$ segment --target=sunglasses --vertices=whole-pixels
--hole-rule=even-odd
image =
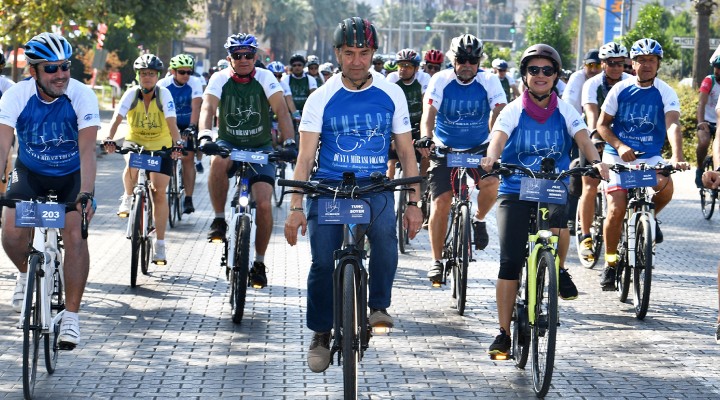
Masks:
[[[254,59],[256,53],[252,52],[246,52],[244,53],[233,53],[230,55],[232,59],[236,60],[247,59],[245,60],[250,60]]]
[[[277,79],[281,79],[283,76],[283,74],[274,74],[274,75]]]
[[[586,63],[585,66],[589,68],[600,68],[601,66],[601,64],[599,63]]]
[[[621,61],[606,61],[607,66],[611,67],[615,67],[619,66],[628,67]]]
[[[193,72],[189,70],[176,70],[175,72],[180,75],[192,75]]]
[[[536,76],[542,71],[543,75],[547,77],[549,77],[555,74],[556,73],[556,69],[554,67],[550,66],[545,66],[541,67],[535,66],[530,66],[528,67],[527,68],[527,72],[532,76]]]
[[[457,64],[461,65],[466,63],[470,63],[472,65],[477,65],[479,62],[479,57],[457,57],[456,60]]]
[[[290,66],[294,67],[301,67],[305,66],[301,63],[295,63]]]
[[[426,64],[425,68],[428,70],[440,71],[440,66],[431,64]]]
[[[61,64],[56,64],[44,65],[43,68],[44,72],[48,74],[54,74],[58,72],[58,70],[62,70],[64,72],[69,70],[71,65],[71,61],[67,61]]]

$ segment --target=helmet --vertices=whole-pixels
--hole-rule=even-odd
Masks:
[[[554,48],[545,44],[536,44],[525,50],[521,58],[520,67],[521,75],[525,76],[528,62],[532,59],[538,57],[549,59],[553,64],[553,65],[558,72],[558,76],[562,69],[562,62],[560,56]]]
[[[153,54],[143,54],[134,61],[133,67],[135,71],[143,69],[152,69],[158,71],[162,71],[163,67],[163,63],[158,57]]]
[[[661,46],[656,40],[648,38],[644,38],[637,41],[631,46],[630,53],[630,58],[633,59],[641,55],[653,55],[658,56],[659,60],[663,58],[663,51]]]
[[[466,34],[453,38],[450,45],[450,51],[454,51],[455,57],[475,57],[479,58],[483,53],[483,44],[481,40],[470,34]]]
[[[404,61],[411,62],[414,67],[419,66],[420,61],[418,53],[412,49],[406,48],[408,49],[403,49],[398,52],[396,56],[396,62]]]
[[[187,68],[194,69],[194,60],[192,56],[185,54],[180,54],[170,59],[169,69],[176,69],[185,67]]]
[[[334,44],[335,48],[340,48],[344,45],[351,47],[378,49],[378,40],[375,28],[369,20],[359,18],[358,16],[346,19],[339,23],[334,32]]]
[[[306,64],[306,60],[304,56],[300,54],[293,54],[290,59],[290,63],[291,65],[297,62],[301,62],[304,66]]]
[[[713,58],[711,62],[711,66],[718,68],[720,68],[720,55],[718,55]],[[1,61],[0,64],[2,63]]]
[[[275,61],[270,63],[267,67],[268,70],[274,73],[282,73],[285,71],[285,67],[283,63],[279,61]]]
[[[43,62],[52,62],[70,59],[72,52],[72,48],[65,38],[54,33],[44,32],[34,37],[25,44],[25,57],[30,64],[37,64]]]
[[[621,57],[625,58],[629,56],[628,55],[627,48],[621,44],[620,44],[614,42],[610,42],[600,47],[599,52],[599,56],[600,60],[605,60],[609,58],[617,57]]]
[[[499,70],[507,70],[508,68],[508,63],[504,60],[497,58],[492,61],[492,67]]]
[[[220,59],[217,63],[217,70],[222,70],[229,67],[230,65],[229,61],[225,59]]]
[[[384,63],[384,60],[382,56],[380,55],[375,55],[372,60],[373,64],[378,63]]]
[[[444,60],[444,57],[442,52],[433,48],[425,53],[424,60],[429,63],[438,64],[442,64]]]
[[[385,62],[383,68],[388,72],[393,72],[398,70],[398,68],[397,63],[393,60],[387,60],[389,61]]]
[[[328,62],[329,63],[322,64],[319,69],[320,72],[323,73],[327,72],[328,73],[333,74],[333,64]]]
[[[242,48],[249,49],[255,52],[258,47],[257,39],[252,35],[244,33],[238,33],[229,36],[226,41],[223,47],[227,50],[228,54],[230,54]]]
[[[320,65],[320,61],[318,57],[314,55],[311,55],[307,57],[307,66],[315,65],[319,66]]]

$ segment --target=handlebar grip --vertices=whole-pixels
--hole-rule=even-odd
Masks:
[[[306,181],[291,180],[285,179],[278,179],[277,181],[277,185],[280,186],[284,186],[300,188],[306,188],[312,186]]]

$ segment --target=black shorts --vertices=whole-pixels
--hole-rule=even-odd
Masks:
[[[154,172],[156,171],[148,171],[149,174],[156,173],[165,174],[163,175],[172,176],[173,166],[172,159],[161,157],[160,171]],[[138,144],[132,142],[126,141],[124,143],[124,147],[131,147]],[[150,151],[147,151],[143,154],[150,154]]]
[[[453,187],[458,188],[459,186],[459,180],[456,174],[457,168],[451,167],[447,167],[447,157],[442,158],[431,158],[430,165],[428,169],[428,181],[432,198],[436,198],[446,192],[451,191]],[[479,167],[477,168],[469,168],[466,170],[468,176],[472,177],[476,183],[474,187],[478,188],[477,184],[482,176],[488,173]]]
[[[395,150],[391,148],[388,152],[388,160],[399,160],[399,156]],[[416,161],[419,163],[422,157],[420,153],[416,148],[415,151]]]
[[[80,191],[81,177],[80,170],[64,176],[48,176],[35,173],[31,171],[17,159],[8,183],[8,188],[5,196],[10,199],[23,200],[27,201],[48,195],[50,191],[54,191],[58,197],[58,203],[73,202]]]

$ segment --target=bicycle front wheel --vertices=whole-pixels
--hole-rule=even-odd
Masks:
[[[276,184],[274,188],[273,197],[274,198],[276,207],[280,207],[282,205],[285,193],[285,187]],[[276,169],[275,173],[276,183],[278,179],[285,179],[286,173],[286,162],[278,162],[276,165]]]
[[[703,216],[706,220],[710,220],[712,218],[715,206],[718,191],[702,187],[700,190],[700,199],[701,209]],[[714,171],[712,157],[708,156],[703,163],[703,171]]]
[[[359,360],[358,347],[359,349],[358,328],[358,319],[356,302],[358,301],[357,296],[355,271],[352,264],[346,263],[342,267],[342,346],[341,344],[343,375],[344,399],[357,399],[357,372]]]
[[[635,310],[636,318],[642,320],[646,315],[649,306],[651,286],[653,262],[651,226],[650,221],[647,215],[642,215],[636,228],[635,263],[633,270],[633,282],[634,296],[633,301]]]
[[[140,250],[142,238],[141,239],[142,219],[144,197],[136,195],[133,202],[133,209],[131,214],[133,217],[133,222],[131,234],[131,259],[130,282],[132,288],[136,287],[137,279],[138,266],[140,258]]]
[[[526,365],[528,357],[531,339],[529,325],[527,303],[527,292],[526,279],[527,267],[522,269],[521,275],[518,282],[522,285],[518,289],[513,315],[511,323],[512,335],[512,351],[516,367],[520,369],[524,369]]]
[[[175,227],[177,219],[177,212],[180,208],[179,199],[179,194],[178,171],[177,164],[180,163],[176,160],[172,160],[172,172],[169,183],[167,189],[167,195],[169,212],[168,215],[169,224],[171,228]]]
[[[153,225],[153,209],[152,202],[149,197],[143,197],[143,211],[147,217],[141,221],[148,226],[142,226],[140,241],[141,245],[141,270],[144,275],[149,275],[149,267],[152,250],[152,239],[149,235],[152,229],[154,229]]]
[[[60,328],[59,320],[55,325],[53,330],[54,334],[48,334],[44,335],[45,361],[46,369],[50,375],[55,372],[57,360],[59,354],[58,339]],[[55,318],[58,314],[60,312],[65,309],[64,296],[64,290],[62,280],[60,273],[61,269],[55,269],[52,274],[52,278],[49,283],[53,288],[50,301],[51,307],[50,319]]]
[[[231,288],[230,305],[231,303],[232,321],[235,323],[241,323],[243,316],[248,284],[249,265],[250,237],[251,225],[249,217],[243,214],[240,218],[236,227],[236,242],[234,248],[234,264],[232,267],[230,284]]]
[[[472,252],[472,239],[470,235],[471,220],[468,207],[465,205],[461,205],[459,213],[457,242],[454,247],[457,249],[457,256],[456,261],[453,266],[453,287],[456,303],[456,308],[459,315],[464,315],[466,303],[467,283],[468,268]]]
[[[24,309],[24,318],[22,322],[23,332],[23,390],[25,398],[29,399],[32,398],[36,381],[40,342],[41,336],[40,308],[42,299],[39,286],[38,271],[42,264],[41,256],[37,254],[30,255],[28,265]]]
[[[400,191],[398,199],[396,217],[397,237],[399,250],[401,254],[405,254],[406,250],[405,245],[409,243],[408,237],[408,233],[403,224],[403,220],[406,207],[407,199],[407,193],[404,191]]]
[[[538,255],[536,289],[534,311],[535,309],[535,321],[532,327],[532,365],[533,385],[536,396],[542,398],[547,394],[551,383],[554,366],[556,339],[558,320],[558,289],[557,285],[558,279],[554,255],[548,250],[540,250]]]

